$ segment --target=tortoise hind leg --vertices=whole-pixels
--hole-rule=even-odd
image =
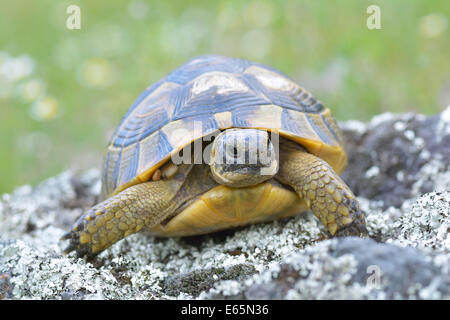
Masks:
[[[290,185],[299,195],[303,199],[314,214],[326,227],[331,235],[341,236],[354,235],[363,235],[367,234],[364,215],[355,196],[350,189],[334,170],[329,166],[327,162],[307,152],[301,148],[292,144],[287,143],[280,145],[280,168],[277,177],[281,182]]]
[[[172,178],[168,180],[153,181],[139,184],[131,187],[110,198],[109,198],[93,207],[83,214],[74,225],[70,231],[61,238],[64,239],[70,239],[70,244],[65,250],[65,254],[75,250],[79,256],[93,256],[120,240],[131,234],[139,231],[144,227],[152,227],[158,224],[173,212],[180,203],[176,200],[176,196],[183,184],[193,165],[181,165],[176,175]]]

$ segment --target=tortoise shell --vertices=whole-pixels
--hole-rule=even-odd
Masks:
[[[337,173],[341,172],[348,160],[343,147],[342,135],[329,109],[325,107],[307,91],[276,69],[261,64],[239,59],[213,55],[195,57],[146,89],[136,100],[125,115],[111,138],[103,164],[102,191],[103,198],[117,193],[135,184],[148,181],[153,173],[173,155],[195,140],[224,129],[233,128],[257,128],[277,132],[281,135],[299,143],[309,151],[327,161]]]

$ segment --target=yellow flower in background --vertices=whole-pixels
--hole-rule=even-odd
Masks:
[[[447,28],[447,20],[445,16],[439,13],[432,13],[423,17],[422,17],[419,23],[419,30],[422,36],[426,38],[434,38],[439,36],[444,33]]]
[[[30,114],[33,119],[40,121],[47,121],[55,119],[60,113],[60,105],[58,101],[53,97],[49,96],[45,96],[35,102],[31,105]]]
[[[78,70],[78,79],[81,85],[88,87],[99,88],[103,88],[107,87],[113,83],[115,79],[115,74],[114,69],[110,62],[102,58],[94,58],[84,61]]]

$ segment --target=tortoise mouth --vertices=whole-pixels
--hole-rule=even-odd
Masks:
[[[260,183],[273,177],[278,171],[278,163],[275,159],[267,167],[260,164],[224,164],[222,165],[214,164],[211,168],[214,180],[219,184],[237,188],[251,186]]]

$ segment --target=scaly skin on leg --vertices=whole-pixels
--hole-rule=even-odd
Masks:
[[[93,207],[83,214],[74,225],[69,233],[65,234],[62,239],[70,239],[70,243],[65,251],[66,253],[75,250],[79,256],[93,256],[120,240],[131,234],[139,231],[144,227],[152,227],[158,224],[174,211],[180,203],[175,198],[193,165],[182,165],[177,173],[172,179],[147,182],[133,186],[112,197],[107,199]]]
[[[350,189],[334,170],[329,166],[327,162],[307,152],[300,147],[291,143],[280,143],[280,168],[277,177],[282,183],[290,185],[306,203],[311,210],[320,220],[326,227],[332,236],[363,235],[368,233],[365,224],[364,214],[360,209],[358,201]]]

